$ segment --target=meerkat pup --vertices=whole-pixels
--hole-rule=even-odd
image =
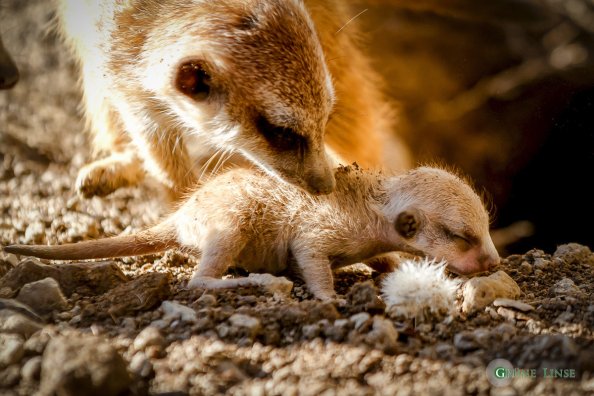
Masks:
[[[160,223],[136,234],[58,246],[7,246],[7,252],[51,259],[68,260],[129,256],[160,252],[173,247],[184,248],[201,256],[198,267],[189,283],[190,288],[221,288],[250,284],[251,278],[220,279],[230,266],[241,267],[251,272],[278,273],[295,264],[314,296],[320,299],[334,298],[332,269],[363,261],[373,267],[375,257],[387,252],[402,251],[421,253],[446,261],[452,271],[464,274],[483,271],[498,263],[499,257],[489,234],[489,217],[481,200],[469,185],[457,176],[439,168],[421,167],[400,176],[386,177],[380,174],[362,171],[355,167],[340,167],[335,173],[337,185],[333,195],[313,196],[292,185],[281,184],[257,171],[239,168],[220,175],[207,182],[172,214]]]
[[[121,187],[138,184],[148,172],[176,196],[193,185],[199,176],[201,166],[216,168],[230,155],[235,154],[276,177],[315,194],[329,194],[335,185],[329,153],[344,163],[355,161],[366,167],[406,170],[412,165],[406,149],[390,131],[389,115],[379,95],[375,76],[366,58],[355,46],[355,23],[347,23],[354,15],[341,0],[56,0],[58,7],[58,26],[80,63],[86,120],[94,138],[95,153],[101,157],[80,170],[76,187],[85,196],[104,196]]]

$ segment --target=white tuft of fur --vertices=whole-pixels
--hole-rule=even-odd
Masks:
[[[455,306],[455,296],[461,281],[457,279],[450,279],[445,275],[446,261],[437,262],[426,258],[420,261],[412,260],[403,261],[395,271],[387,275],[381,286],[382,296],[387,307],[397,314],[412,318],[420,317],[427,311],[437,314],[441,312],[450,313]]]

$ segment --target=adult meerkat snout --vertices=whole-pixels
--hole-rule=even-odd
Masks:
[[[489,215],[481,200],[468,183],[462,182],[458,176],[438,168],[422,167],[409,172],[412,177],[397,179],[388,185],[388,195],[402,197],[396,201],[389,200],[385,208],[387,216],[395,217],[394,226],[397,232],[408,241],[410,246],[423,252],[429,252],[434,258],[446,260],[450,271],[461,274],[467,274],[485,271],[499,263],[500,259],[489,232]]]

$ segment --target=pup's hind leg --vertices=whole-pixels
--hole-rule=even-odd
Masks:
[[[230,244],[231,248],[227,247],[226,243],[209,243],[209,247],[203,252],[198,268],[194,273],[191,280],[188,283],[187,287],[191,289],[231,289],[239,287],[261,287],[268,290],[272,286],[272,290],[276,291],[283,290],[287,293],[292,289],[292,283],[281,277],[282,280],[270,281],[275,276],[268,274],[252,274],[248,277],[225,279],[221,279],[225,272],[234,261],[243,248],[245,246],[239,242],[241,238],[228,237],[223,239],[229,241],[238,241]]]
[[[221,279],[224,274],[227,270],[235,261],[238,254],[240,253],[244,246],[238,236],[230,235],[218,236],[214,241],[207,237],[206,247],[202,252],[200,262],[197,269],[188,283],[187,287],[191,289],[228,289],[243,286],[256,286],[253,282],[247,278],[227,279]]]

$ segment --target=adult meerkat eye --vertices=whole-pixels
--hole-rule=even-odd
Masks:
[[[415,211],[411,211],[407,210],[399,214],[396,219],[395,224],[395,228],[398,233],[404,238],[409,239],[416,235],[420,228],[420,220],[418,215]]]
[[[211,76],[205,71],[203,63],[198,61],[190,61],[181,65],[178,69],[176,80],[176,85],[179,90],[186,95],[197,101],[204,100],[209,96],[211,89]]]
[[[278,126],[271,124],[265,116],[259,116],[256,120],[256,126],[259,131],[272,147],[279,151],[289,151],[296,150],[303,153],[307,146],[307,140],[302,136],[298,134],[292,129],[287,127]]]

